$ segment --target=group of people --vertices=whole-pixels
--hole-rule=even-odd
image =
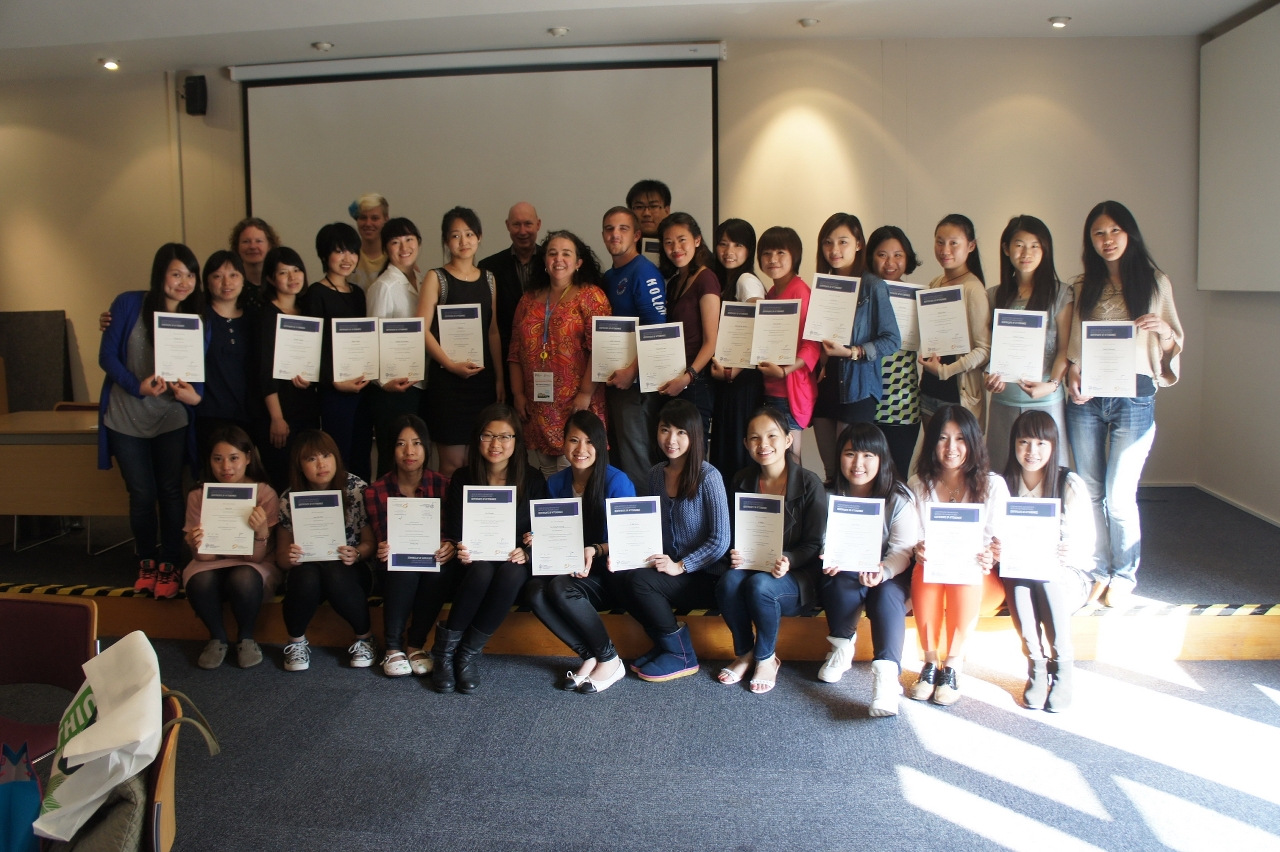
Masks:
[[[875,652],[872,715],[897,713],[905,614],[913,610],[925,663],[909,697],[948,705],[958,699],[965,641],[980,615],[1007,600],[1029,661],[1026,704],[1061,711],[1072,702],[1070,615],[1087,601],[1119,606],[1134,586],[1141,554],[1136,487],[1153,438],[1155,389],[1176,383],[1182,336],[1169,281],[1153,262],[1131,212],[1113,200],[1097,205],[1084,220],[1083,275],[1068,284],[1056,276],[1051,235],[1039,218],[1015,216],[1001,235],[999,283],[987,289],[973,224],[961,214],[944,217],[934,231],[934,254],[943,271],[927,287],[962,287],[972,349],[942,358],[905,350],[887,289],[921,264],[903,229],[886,224],[866,237],[858,217],[836,212],[818,232],[818,272],[861,279],[850,340],[798,341],[794,363],[730,369],[714,359],[721,303],[798,298],[803,329],[811,288],[798,274],[804,247],[795,230],[727,219],[707,242],[693,216],[671,210],[670,190],[646,179],[601,218],[608,269],[578,235],[542,229],[535,208],[522,201],[507,214],[511,246],[477,261],[483,230],[473,210],[455,206],[440,221],[445,263],[422,272],[420,231],[378,195],[363,196],[349,209],[357,227],[338,222],[319,229],[315,250],[324,273],[310,286],[304,260],[259,219],[245,219],[201,268],[188,247],[169,243],[156,252],[149,291],[123,293],[103,316],[100,467],[119,462],[129,494],[141,590],[171,598],[180,586],[212,635],[199,664],[216,668],[229,650],[221,606],[230,600],[242,667],[263,659],[252,633],[261,601],[283,583],[287,670],[308,668],[307,625],[324,599],[353,627],[352,666],[370,667],[377,657],[366,601],[375,582],[384,598],[386,675],[429,675],[437,691],[474,691],[482,648],[520,597],[583,662],[562,681],[577,692],[603,692],[625,673],[598,611],[624,607],[653,639],[653,649],[630,666],[644,680],[664,682],[699,670],[689,633],[672,609],[719,608],[732,634],[736,657],[717,676],[763,694],[777,683],[779,619],[823,607],[832,645],[818,677],[832,683],[851,667],[857,622],[869,615]],[[334,381],[328,323],[358,317],[425,318],[426,379]],[[591,370],[593,316],[682,323],[687,370],[650,393],[640,391],[635,362],[597,384]],[[1061,499],[1060,571],[1051,581],[999,580],[998,510],[1011,495]],[[973,556],[985,579],[972,585],[925,583],[922,511],[927,501],[985,505],[984,550]],[[200,554],[201,489],[182,495],[183,462],[206,483],[258,482],[252,557]],[[882,560],[876,572],[846,572],[823,559],[828,493],[885,500]],[[1081,322],[1092,320],[1135,322],[1137,397],[1091,398],[1081,395]],[[529,501],[545,497],[583,497],[585,552],[577,573],[531,579]],[[387,501],[397,496],[442,498],[443,518],[437,572],[387,571]],[[462,497],[467,484],[516,487],[519,544],[502,563],[472,559],[462,540]],[[986,372],[995,309],[1045,311],[1050,315],[1041,380],[1007,383]],[[663,548],[640,570],[616,571],[610,562],[604,500],[640,494],[660,497]],[[348,542],[334,562],[301,562],[288,514],[288,491],[341,490]],[[741,571],[730,507],[737,492],[781,495],[785,505],[783,553],[769,571]],[[205,319],[206,381],[201,385],[155,376],[152,318],[157,311],[200,314]],[[320,382],[272,376],[277,315],[316,316],[326,321]],[[439,343],[436,306],[480,304],[486,340],[483,362],[451,360]],[[800,434],[812,424],[826,478],[799,464]],[[180,572],[184,542],[195,556]]]

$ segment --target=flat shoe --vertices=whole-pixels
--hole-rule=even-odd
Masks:
[[[412,672],[416,676],[425,676],[430,675],[433,669],[433,662],[430,656],[422,648],[409,653],[407,659]]]
[[[403,651],[390,651],[386,653],[382,662],[382,667],[384,674],[390,677],[402,677],[412,674],[412,668]]]
[[[736,672],[727,667],[721,669],[717,675],[718,682],[724,685],[731,685],[739,683],[742,679],[743,675]]]
[[[228,649],[227,643],[214,639],[208,642],[199,657],[198,664],[201,668],[210,670],[218,668],[224,660]]]

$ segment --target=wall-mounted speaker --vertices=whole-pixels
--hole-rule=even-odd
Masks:
[[[194,116],[204,116],[207,111],[207,88],[205,75],[192,75],[185,78],[183,83],[186,114]]]

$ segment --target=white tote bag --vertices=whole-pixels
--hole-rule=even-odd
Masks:
[[[56,756],[34,831],[41,837],[67,841],[96,811],[116,785],[144,770],[155,760],[162,740],[162,710],[160,670],[155,652],[144,632],[134,631],[82,666],[87,679],[61,718]]]

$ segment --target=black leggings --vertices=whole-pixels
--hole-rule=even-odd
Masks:
[[[526,601],[535,614],[554,635],[584,660],[595,658],[599,663],[614,659],[617,654],[598,612],[614,608],[615,597],[612,590],[612,575],[603,569],[604,557],[595,560],[601,566],[598,571],[594,563],[592,573],[587,578],[576,578],[571,575],[533,578],[526,587]]]
[[[472,627],[487,635],[492,635],[503,622],[531,573],[530,565],[507,562],[477,561],[462,567],[465,572],[456,592],[446,626],[449,630],[462,631]]]
[[[888,441],[891,456],[901,478],[905,480],[909,478],[911,473],[908,469],[918,438],[921,427],[921,422],[907,425],[876,423]]]
[[[421,648],[437,617],[457,582],[456,560],[441,567],[440,572],[383,571],[382,579],[384,606],[385,641],[388,651],[405,649],[405,639],[409,648]],[[405,638],[405,626],[412,612],[412,620]]]
[[[228,639],[223,620],[223,601],[228,600],[238,627],[240,641],[253,638],[255,625],[264,598],[264,581],[258,570],[248,565],[238,565],[200,571],[185,582],[186,597],[192,608],[208,629],[211,637],[226,643]]]
[[[370,629],[368,602],[370,578],[367,566],[363,562],[348,566],[339,561],[303,563],[287,571],[287,585],[282,606],[284,621],[290,637],[302,637],[321,603],[327,599],[336,613],[348,622],[357,636],[366,635]]]
[[[715,588],[719,578],[704,570],[672,576],[649,567],[625,572],[619,578],[618,589],[628,611],[652,636],[668,635],[677,631],[678,623],[673,611],[716,607]]]

